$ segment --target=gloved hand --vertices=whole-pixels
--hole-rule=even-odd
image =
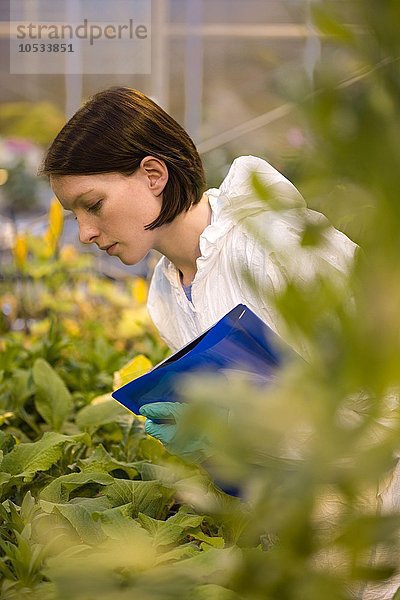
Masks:
[[[139,413],[146,417],[145,428],[145,432],[161,441],[169,452],[176,454],[192,462],[200,463],[213,453],[205,437],[200,437],[196,439],[189,439],[185,434],[184,428],[180,426],[189,407],[186,403],[174,402],[157,402],[144,405],[140,408]]]
[[[216,484],[228,494],[235,496],[240,496],[240,489],[234,485],[227,485],[216,480],[212,472],[207,463],[207,459],[211,457],[213,453],[212,445],[207,440],[204,436],[196,439],[190,438],[180,429],[179,425],[185,417],[185,413],[189,408],[186,403],[172,402],[157,402],[144,405],[140,408],[139,413],[146,417],[145,428],[146,433],[156,438],[162,442],[169,452],[176,454],[187,460],[200,464],[208,471]],[[215,407],[219,417],[223,414],[224,418],[228,418],[228,411]]]

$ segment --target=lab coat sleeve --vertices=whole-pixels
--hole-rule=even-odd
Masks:
[[[286,324],[276,308],[276,299],[287,287],[290,282],[305,287],[318,277],[325,277],[342,287],[344,294],[357,246],[344,234],[333,228],[323,215],[305,208],[280,211],[268,211],[241,222],[242,235],[244,242],[246,259],[242,266],[242,276],[243,296],[249,298],[255,310],[264,321],[298,352],[306,359],[310,356],[310,349],[307,342],[288,330]],[[302,244],[305,229],[309,224],[322,226],[323,231],[319,246],[306,246]]]

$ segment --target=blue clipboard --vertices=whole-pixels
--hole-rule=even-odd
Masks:
[[[266,385],[275,379],[276,372],[283,362],[297,354],[252,311],[245,304],[239,304],[215,324],[199,336],[157,365],[147,373],[126,384],[112,393],[112,397],[137,415],[141,406],[148,403],[164,401],[177,402],[183,401],[177,388],[180,376],[187,374],[218,373],[225,374],[230,371],[246,372],[256,384]]]

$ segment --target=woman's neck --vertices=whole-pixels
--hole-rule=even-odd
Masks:
[[[194,278],[197,270],[196,260],[201,254],[199,244],[200,236],[204,230],[211,222],[212,211],[206,194],[203,194],[200,202],[191,207],[187,212],[182,213],[176,217],[172,223],[164,225],[160,228],[160,234],[155,249],[168,258],[176,267],[181,274],[181,280],[184,285],[190,285]]]

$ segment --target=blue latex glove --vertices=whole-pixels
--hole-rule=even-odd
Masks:
[[[211,470],[207,464],[207,460],[212,454],[212,448],[205,438],[197,439],[188,439],[179,435],[179,421],[185,416],[185,412],[188,408],[188,404],[176,402],[157,402],[144,405],[139,409],[139,413],[146,417],[145,428],[146,433],[160,440],[171,454],[176,454],[188,460],[199,464],[204,463],[202,467],[209,471],[215,482],[219,486],[228,494],[235,496],[240,496],[240,490],[237,486],[227,485],[217,481],[213,475]]]
[[[211,449],[205,438],[191,439],[186,439],[183,431],[179,432],[179,424],[188,408],[188,404],[177,402],[157,402],[144,405],[140,408],[139,413],[146,417],[145,428],[146,433],[160,440],[169,452],[176,454],[192,462],[200,463],[212,454]]]

